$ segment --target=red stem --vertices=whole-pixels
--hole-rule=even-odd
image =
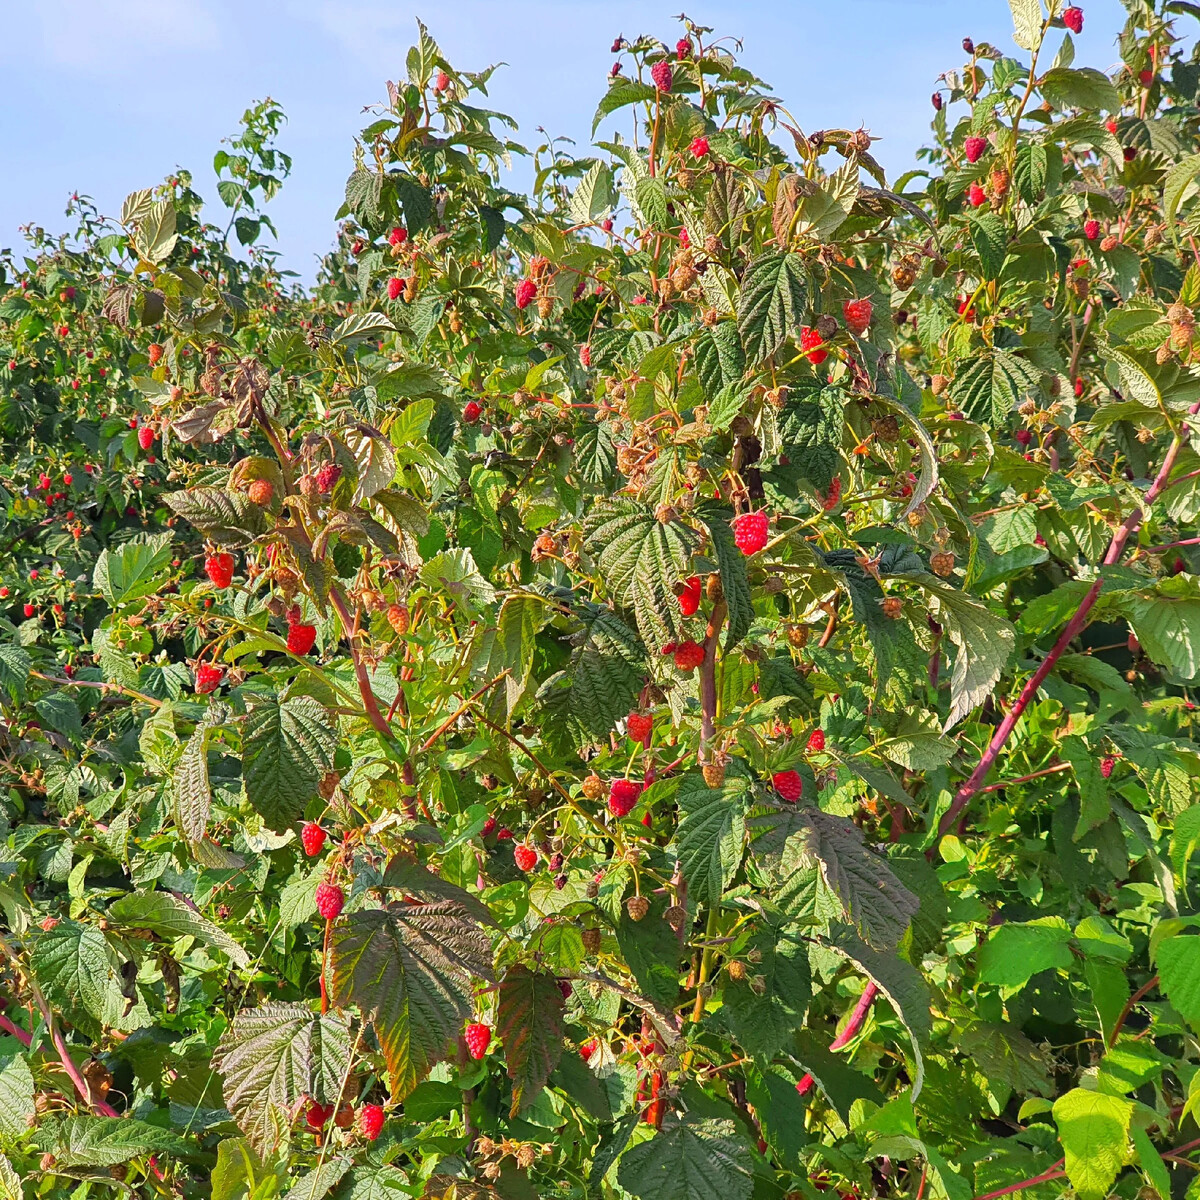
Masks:
[[[703,660],[700,667],[701,735],[698,758],[703,762],[708,762],[708,748],[715,734],[715,719],[717,703],[715,671],[719,635],[727,610],[725,602],[721,599],[715,603],[710,620],[707,626]]]
[[[1156,974],[1134,992],[1124,1006],[1117,1019],[1109,1039],[1109,1047],[1113,1046],[1125,1022],[1135,1006],[1149,991],[1158,986],[1160,977]]]
[[[1104,579],[1098,578],[1085,595],[1078,609],[1065,628],[1054,646],[1025,686],[1016,702],[997,728],[979,763],[966,782],[961,786],[949,808],[938,824],[938,837],[944,836],[953,828],[969,802],[981,789],[987,776],[1023,713],[1036,696],[1041,686],[1068,647],[1087,625],[1090,613],[1101,593]],[[1114,534],[1102,565],[1114,565],[1121,556],[1128,538],[1139,527],[1145,512],[1165,487],[1187,434],[1186,425],[1174,438],[1157,475],[1142,500],[1126,518]]]
[[[1042,1174],[985,1194],[975,1197],[974,1200],[990,1200],[1017,1192],[1037,1185],[1041,1183],[1064,1177],[1066,1173],[1061,1169],[1061,1165],[1064,1160],[1059,1160],[1058,1164]]]
[[[875,983],[868,982],[846,1025],[829,1046],[830,1051],[843,1050],[861,1029],[879,990]],[[812,1076],[806,1073],[797,1084],[797,1092],[803,1096],[812,1088],[814,1081]]]
[[[330,599],[338,615],[346,637],[354,667],[359,690],[368,717],[376,730],[389,737],[391,732],[388,724],[379,708],[378,703],[372,689],[365,665],[362,661],[354,641],[353,623],[350,617],[345,600],[337,587],[330,590]]]
[[[8,1033],[22,1043],[25,1047],[29,1047],[32,1041],[32,1035],[27,1031],[13,1023],[7,1016],[0,1014],[0,1029]]]

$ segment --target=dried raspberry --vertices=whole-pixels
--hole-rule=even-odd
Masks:
[[[676,668],[682,671],[690,671],[701,665],[704,660],[705,650],[694,641],[688,640],[678,645],[674,652],[674,661]]]
[[[935,110],[935,111],[941,112],[944,103],[943,98],[939,92],[934,92],[931,97],[931,103]]]
[[[149,366],[154,367],[162,359],[164,351],[162,345],[157,343],[152,343],[148,348],[148,354]]]
[[[978,207],[986,203],[987,197],[983,188],[977,183],[972,183],[969,188],[967,195],[969,203],[974,207]]]
[[[680,593],[678,598],[682,615],[687,616],[694,615],[698,610],[701,598],[702,586],[699,576],[689,578],[684,586],[684,590]]]
[[[315,643],[316,635],[316,630],[313,625],[301,623],[294,623],[289,626],[286,643],[288,651],[294,655],[301,656],[307,655],[312,649]]]
[[[382,1106],[375,1104],[366,1104],[360,1109],[358,1117],[360,1130],[364,1138],[369,1141],[374,1141],[380,1136],[385,1120],[385,1115]]]
[[[305,1122],[313,1132],[319,1132],[328,1122],[334,1111],[333,1106],[326,1106],[313,1101],[307,1108],[305,1114]]]
[[[474,1060],[481,1060],[486,1054],[491,1038],[491,1028],[485,1024],[477,1022],[467,1024],[464,1034],[464,1038],[469,1053]]]
[[[405,284],[405,279],[394,276],[387,281],[387,292],[389,299],[394,300],[398,299],[402,295]]]
[[[819,728],[812,731],[809,736],[807,743],[807,751],[810,753],[817,753],[823,751],[825,747],[825,733]]]
[[[901,616],[903,609],[903,602],[900,598],[894,597],[888,597],[883,600],[882,605],[883,615],[890,619],[897,619]]]
[[[248,486],[247,495],[251,502],[261,507],[266,507],[271,504],[274,494],[274,488],[271,482],[265,479],[256,479]]]
[[[195,691],[199,694],[208,694],[215,690],[220,684],[224,675],[224,669],[211,664],[199,664],[195,670]]]
[[[394,227],[391,231],[388,238],[389,243],[393,246],[403,245],[408,240],[408,232],[406,228],[402,227]]]
[[[345,897],[341,888],[324,880],[317,887],[315,893],[315,901],[318,912],[325,920],[330,921],[335,920],[342,910]]]
[[[537,291],[537,285],[532,279],[524,278],[518,282],[515,288],[515,304],[518,309],[525,309],[535,298]]]
[[[1076,6],[1070,6],[1062,11],[1061,18],[1065,26],[1075,34],[1081,34],[1083,28],[1084,18],[1083,10]]]
[[[629,737],[648,746],[652,734],[653,726],[653,718],[648,714],[633,712],[627,718],[626,726]]]
[[[772,778],[773,785],[777,793],[786,801],[793,803],[797,802],[802,795],[803,781],[796,770],[788,770],[775,773]]]
[[[1100,234],[1100,225],[1098,220],[1094,219],[1090,219],[1085,222],[1083,229],[1085,237],[1089,240],[1096,240]]]
[[[532,871],[538,860],[538,852],[534,847],[525,843],[519,843],[514,848],[514,860],[518,868],[524,872]]]
[[[1105,253],[1109,253],[1119,245],[1119,239],[1114,235],[1109,235],[1101,240],[1100,246],[1100,250]]]
[[[463,419],[466,424],[474,424],[478,422],[483,412],[482,407],[475,401],[470,401],[464,406],[463,413]]]
[[[137,438],[140,448],[144,451],[149,450],[154,443],[156,436],[156,432],[152,426],[147,425],[141,427],[138,431]]]
[[[314,857],[320,854],[327,837],[326,831],[317,822],[307,822],[302,826],[301,841],[305,854],[310,857]]]
[[[226,589],[231,583],[235,565],[233,554],[222,552],[207,556],[204,561],[204,569],[208,578],[217,587]]]
[[[1100,762],[1100,771],[1103,778],[1107,779],[1111,777],[1115,764],[1115,760],[1112,756],[1107,756]]]
[[[649,901],[644,896],[635,895],[628,898],[626,902],[626,910],[630,918],[636,922],[640,922],[648,914],[650,907]]]
[[[691,141],[689,149],[692,156],[699,159],[706,157],[709,153],[710,148],[708,139],[704,136],[698,136]]]
[[[972,164],[976,163],[983,154],[987,147],[988,143],[986,138],[975,136],[968,136],[964,143],[964,151],[968,162]]]
[[[843,313],[847,326],[856,334],[860,336],[865,333],[871,322],[873,307],[869,299],[846,301],[843,306]]]
[[[612,781],[608,802],[609,811],[617,818],[623,818],[634,808],[641,794],[641,786],[633,780],[621,778]]]
[[[342,468],[335,463],[325,463],[314,473],[318,491],[322,494],[329,494],[336,485],[342,474]]]
[[[742,514],[733,520],[732,525],[736,545],[744,555],[749,556],[763,549],[768,541],[769,517],[764,510]]]
[[[806,326],[802,328],[800,338],[801,349],[808,352],[805,356],[813,366],[820,366],[828,357],[828,350],[822,348],[825,340],[817,330]]]
[[[1132,146],[1128,146],[1124,148],[1123,155],[1125,161],[1128,162],[1133,161],[1137,156],[1137,148]]]
[[[673,82],[673,73],[669,61],[661,60],[653,65],[651,69],[651,77],[656,88],[661,92],[670,92]]]

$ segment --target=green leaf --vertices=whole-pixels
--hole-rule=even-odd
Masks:
[[[1004,349],[987,350],[958,369],[950,388],[950,396],[970,419],[985,425],[1004,426],[1014,408],[1026,399],[1036,396],[1039,389],[1039,372],[1029,362]]]
[[[103,935],[96,927],[69,920],[63,920],[36,939],[30,957],[30,964],[37,981],[54,1006],[74,1024],[90,1031],[116,1023],[123,1006],[118,986],[119,964]]]
[[[20,703],[32,669],[32,660],[26,650],[19,646],[4,642],[0,647],[0,685],[4,688],[15,703]]]
[[[654,1137],[625,1151],[621,1158],[617,1178],[622,1189],[640,1200],[748,1200],[753,1191],[753,1159],[749,1148],[732,1120],[683,1118],[671,1114],[664,1121],[661,1129]]]
[[[1069,736],[1062,739],[1061,748],[1062,755],[1071,766],[1080,797],[1080,813],[1073,835],[1073,840],[1078,841],[1092,829],[1104,823],[1111,814],[1108,798],[1108,785],[1101,773],[1097,756],[1080,737]]]
[[[820,491],[827,491],[840,466],[840,446],[844,422],[845,393],[841,389],[829,387],[814,393],[799,392],[795,399],[790,396],[778,419],[779,435],[789,461],[802,477]]]
[[[876,743],[875,750],[891,761],[911,771],[922,772],[933,770],[948,763],[957,751],[956,743],[943,734],[935,714],[922,710],[913,710],[902,717],[893,735]]]
[[[745,1053],[767,1061],[791,1042],[795,1031],[802,1023],[812,990],[806,943],[790,927],[780,931],[764,924],[747,942],[743,953],[756,955],[749,978],[735,980],[727,976],[722,992],[721,1018]]]
[[[224,930],[168,892],[144,891],[121,897],[108,906],[108,919],[111,925],[121,925],[132,929],[147,930],[165,938],[174,939],[189,936],[222,952],[241,968],[250,964],[249,956],[239,943]]]
[[[616,935],[620,951],[642,994],[661,1005],[674,1004],[679,994],[679,965],[683,950],[673,928],[663,917],[669,901],[662,895],[649,895],[651,909],[641,921],[634,921],[623,906],[617,924]]]
[[[1122,105],[1120,93],[1104,73],[1093,68],[1076,69],[1061,67],[1054,67],[1042,76],[1039,85],[1043,97],[1059,109],[1080,108],[1092,113],[1101,111],[1120,112]]]
[[[115,609],[130,601],[150,595],[159,589],[169,569],[172,556],[172,535],[168,532],[160,535],[139,535],[118,546],[100,551],[93,574],[93,584]]]
[[[0,1137],[15,1140],[26,1133],[35,1114],[35,1090],[33,1077],[25,1055],[18,1053],[0,1068]]]
[[[492,979],[490,942],[468,911],[450,900],[425,904],[392,903],[385,908],[360,911],[341,918],[333,927],[330,961],[333,1002],[340,1007],[356,1006],[371,1021],[387,1062],[392,1093],[399,1099],[413,1089],[437,1062],[453,1054],[458,1033],[473,1010],[475,979]]]
[[[745,837],[744,817],[747,795],[746,779],[731,776],[721,788],[709,789],[699,772],[689,772],[680,782],[677,794],[680,816],[675,836],[675,845],[680,867],[688,884],[689,896],[701,903],[715,905],[737,872],[742,859]]]
[[[601,100],[593,119],[592,131],[594,135],[604,117],[621,108],[636,103],[654,101],[657,96],[657,89],[653,86],[632,80],[618,79],[608,90]]]
[[[1167,172],[1163,182],[1163,197],[1164,217],[1174,236],[1178,236],[1175,224],[1175,218],[1184,197],[1200,170],[1200,154],[1192,154],[1172,166]]]
[[[1039,0],[1009,0],[1014,26],[1014,41],[1021,48],[1031,52],[1036,51],[1041,43],[1043,35],[1043,15]]]
[[[519,964],[509,970],[499,984],[497,1006],[497,1033],[503,1038],[506,1067],[513,1086],[513,1094],[510,1117],[516,1117],[540,1092],[562,1055],[564,999],[554,976],[533,972]]]
[[[1059,916],[1038,919],[1024,924],[1010,923],[998,927],[980,950],[978,958],[978,981],[1018,989],[1042,970],[1069,968],[1073,959],[1069,946],[1072,935],[1069,925]]]
[[[979,257],[985,279],[992,280],[998,279],[1003,268],[1007,252],[1007,230],[1003,221],[996,213],[985,213],[970,219],[969,228],[972,243]]]
[[[800,1029],[796,1037],[795,1058],[814,1081],[846,1124],[850,1123],[852,1106],[856,1100],[866,1100],[877,1105],[884,1104],[884,1097],[870,1078],[855,1070],[842,1058],[829,1051],[827,1041],[820,1038],[810,1029]]]
[[[254,504],[241,492],[230,493],[216,487],[198,487],[164,494],[163,499],[174,512],[192,525],[203,536],[228,548],[244,547],[265,530],[265,510]]]
[[[742,281],[738,302],[738,328],[749,363],[757,364],[777,351],[789,333],[799,322],[807,302],[808,282],[802,255],[776,252],[762,255],[750,264]]]
[[[301,1098],[308,1095],[322,1103],[334,1102],[341,1092],[350,1064],[351,1043],[349,1026],[338,1014],[318,1015],[301,1003],[282,1003],[240,1010],[213,1052],[212,1067],[222,1076],[225,1105],[252,1144],[261,1155],[270,1151],[288,1123],[288,1115]]]
[[[66,1119],[54,1129],[53,1153],[60,1166],[91,1168],[115,1166],[146,1154],[181,1156],[194,1152],[195,1147],[165,1128],[129,1117],[105,1117],[78,1115]]]
[[[1133,1126],[1130,1132],[1139,1163],[1150,1186],[1156,1190],[1161,1200],[1171,1200],[1171,1185],[1170,1178],[1165,1162],[1143,1129]]]
[[[607,163],[598,160],[592,165],[576,187],[568,203],[567,210],[570,220],[575,224],[589,224],[601,220],[614,206],[613,186],[611,169]]]
[[[1145,652],[1155,663],[1168,668],[1181,681],[1193,681],[1200,672],[1200,598],[1186,596],[1154,595],[1131,593],[1121,597],[1120,606]]]
[[[243,775],[247,798],[269,827],[280,832],[300,818],[307,802],[316,791],[319,781],[332,767],[338,737],[325,708],[311,697],[300,695],[281,701],[276,695],[258,698],[252,703],[245,720],[243,739]]]
[[[1162,987],[1173,1007],[1195,1030],[1200,1031],[1200,935],[1178,933],[1159,942],[1155,952],[1155,962]]]
[[[189,842],[199,842],[205,835],[212,799],[208,768],[208,749],[212,734],[227,718],[228,710],[221,704],[212,704],[194,729],[175,767],[172,780],[172,792],[177,828]]]
[[[1127,1142],[1134,1105],[1121,1098],[1076,1087],[1054,1102],[1053,1113],[1065,1155],[1065,1169],[1072,1186],[1083,1200],[1102,1200],[1128,1159]]]
[[[77,704],[66,692],[51,692],[38,699],[33,706],[38,716],[46,726],[77,743],[83,740],[82,718]]]

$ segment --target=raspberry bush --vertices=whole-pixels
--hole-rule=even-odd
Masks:
[[[1012,0],[1015,50],[964,40],[965,62],[938,79],[921,167],[888,185],[866,130],[810,130],[703,26],[617,43],[595,125],[619,130],[581,157],[539,145],[532,195],[513,193],[499,170],[524,147],[484,98],[490,71],[456,70],[424,29],[355,147],[335,248],[306,292],[277,269],[266,208],[290,169],[276,105],[254,106],[215,159],[223,214],[210,216],[185,172],[128,198],[118,221],[73,198],[74,235],[30,229],[28,257],[6,258],[0,302],[2,857],[0,876],[0,1190],[9,1196],[426,1197],[931,1197],[1200,1196],[1200,819],[1192,694],[1200,667],[1200,459],[1189,428],[1199,412],[1200,56],[1188,49],[1194,4],[1132,0],[1111,74],[1074,64],[1084,9]]]

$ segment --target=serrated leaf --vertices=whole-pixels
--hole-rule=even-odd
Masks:
[[[914,772],[930,771],[949,762],[958,749],[956,743],[944,735],[934,713],[918,710],[907,713],[897,726],[895,734],[876,743],[875,750],[894,763]]]
[[[244,1009],[236,1015],[213,1053],[212,1066],[222,1076],[225,1105],[256,1150],[263,1155],[271,1150],[280,1132],[280,1114],[289,1114],[301,1098],[308,1095],[325,1104],[338,1098],[350,1065],[350,1026],[337,1014],[318,1015],[301,1003],[266,1004],[256,1009]]]
[[[807,303],[808,280],[802,256],[794,253],[767,253],[750,264],[742,281],[738,301],[738,328],[748,361],[757,364],[777,351],[790,331],[798,325]]]
[[[1020,988],[1034,975],[1044,970],[1069,967],[1073,960],[1069,946],[1072,936],[1070,926],[1060,917],[1047,917],[1024,923],[1007,923],[994,930],[979,952],[978,977],[980,982],[1013,988]]]
[[[1039,387],[1039,373],[1029,362],[1001,348],[986,351],[958,369],[951,385],[950,395],[969,418],[985,425],[1004,426],[1012,410],[1023,401],[1036,395]]]
[[[35,1116],[35,1090],[33,1077],[25,1055],[18,1053],[0,1068],[0,1135],[7,1139],[17,1139],[26,1133]]]
[[[1055,67],[1043,74],[1039,84],[1043,97],[1060,109],[1072,107],[1083,109],[1090,113],[1105,111],[1110,112],[1120,112],[1122,103],[1119,91],[1104,73],[1093,68],[1077,68]]]
[[[276,694],[256,699],[251,705],[245,720],[243,737],[243,777],[247,798],[269,827],[279,832],[298,820],[321,779],[332,767],[337,735],[326,709],[310,696],[294,696],[282,701]]]
[[[604,117],[621,108],[632,104],[654,100],[657,96],[657,89],[651,85],[632,80],[619,79],[611,85],[599,104],[593,119],[592,130],[593,136]]]
[[[761,1059],[769,1059],[791,1042],[795,1031],[802,1024],[812,991],[806,943],[791,926],[781,931],[765,925],[746,944],[745,953],[755,952],[758,956],[754,963],[755,987],[749,979],[734,980],[727,977],[722,992],[721,1017],[745,1053]]]
[[[984,213],[971,218],[968,226],[972,243],[980,260],[984,278],[990,280],[998,279],[1003,268],[1007,252],[1007,232],[1004,222],[996,213]]]
[[[732,512],[719,506],[704,505],[696,512],[709,531],[720,575],[722,591],[728,610],[728,624],[724,641],[724,648],[727,654],[747,635],[754,620],[754,611],[745,555],[737,548],[731,524]]]
[[[244,493],[230,493],[216,487],[200,487],[164,494],[163,499],[176,514],[188,522],[205,537],[229,549],[245,546],[265,530],[265,514],[263,508],[253,504]]]
[[[624,1151],[616,1175],[621,1188],[639,1200],[748,1200],[753,1191],[753,1158],[749,1146],[739,1134],[737,1125],[731,1120],[682,1117],[670,1114],[654,1137]]]
[[[169,568],[172,555],[172,536],[169,532],[158,535],[138,535],[119,546],[104,549],[97,559],[93,575],[93,584],[114,607],[158,591]]]
[[[354,314],[342,320],[332,333],[331,340],[336,343],[350,340],[356,337],[377,336],[380,332],[395,331],[396,327],[390,318],[385,313],[378,311],[369,311]]]
[[[537,1097],[562,1055],[564,1030],[563,1017],[565,1003],[557,981],[552,975],[534,972],[519,964],[509,970],[498,986],[497,1031],[504,1041],[505,1061],[513,1092],[510,1117],[515,1117]]]
[[[1173,1007],[1195,1030],[1200,1030],[1200,935],[1178,933],[1158,943],[1154,957],[1162,987]]]
[[[1133,1104],[1122,1098],[1081,1088],[1076,1088],[1055,1100],[1053,1113],[1065,1155],[1065,1170],[1074,1189],[1083,1200],[1103,1198],[1127,1161],[1127,1142],[1133,1110]]]
[[[118,1165],[145,1154],[172,1156],[187,1155],[195,1147],[165,1128],[129,1117],[108,1117],[78,1115],[66,1119],[54,1129],[53,1153],[59,1164],[65,1167],[97,1168]]]
[[[1040,0],[1009,0],[1014,26],[1014,41],[1021,48],[1031,52],[1036,51],[1041,44],[1043,32],[1043,17]]]
[[[148,931],[172,940],[189,936],[222,952],[239,967],[249,966],[250,959],[243,947],[227,932],[168,892],[144,891],[117,898],[108,908],[108,921],[112,924]]]
[[[613,206],[614,201],[611,169],[606,162],[598,161],[592,165],[576,187],[568,202],[567,215],[573,224],[586,225],[601,220]]]
[[[189,842],[199,842],[205,836],[212,798],[208,769],[208,748],[213,731],[223,723],[227,716],[227,711],[223,705],[216,704],[210,706],[191,734],[175,767],[172,779],[172,794],[176,826]]]
[[[32,668],[32,660],[26,650],[19,646],[4,642],[0,647],[0,683],[15,703],[20,703]]]
[[[330,953],[333,1002],[340,1007],[355,1006],[371,1021],[387,1062],[392,1094],[400,1099],[422,1081],[436,1063],[453,1054],[458,1033],[473,1010],[475,979],[492,979],[490,942],[472,916],[460,905],[448,900],[425,904],[389,904],[386,908],[360,911],[343,917],[334,925]]]
[[[70,920],[63,920],[37,938],[30,955],[30,964],[36,979],[54,1006],[74,1024],[92,1030],[115,1022],[122,1008],[118,985],[119,966],[116,957],[97,927]]]
[[[689,887],[689,895],[701,903],[716,905],[740,866],[745,842],[744,814],[747,802],[746,779],[731,776],[721,788],[710,789],[698,772],[691,772],[681,780],[677,793],[680,817],[674,841],[679,864]]]

